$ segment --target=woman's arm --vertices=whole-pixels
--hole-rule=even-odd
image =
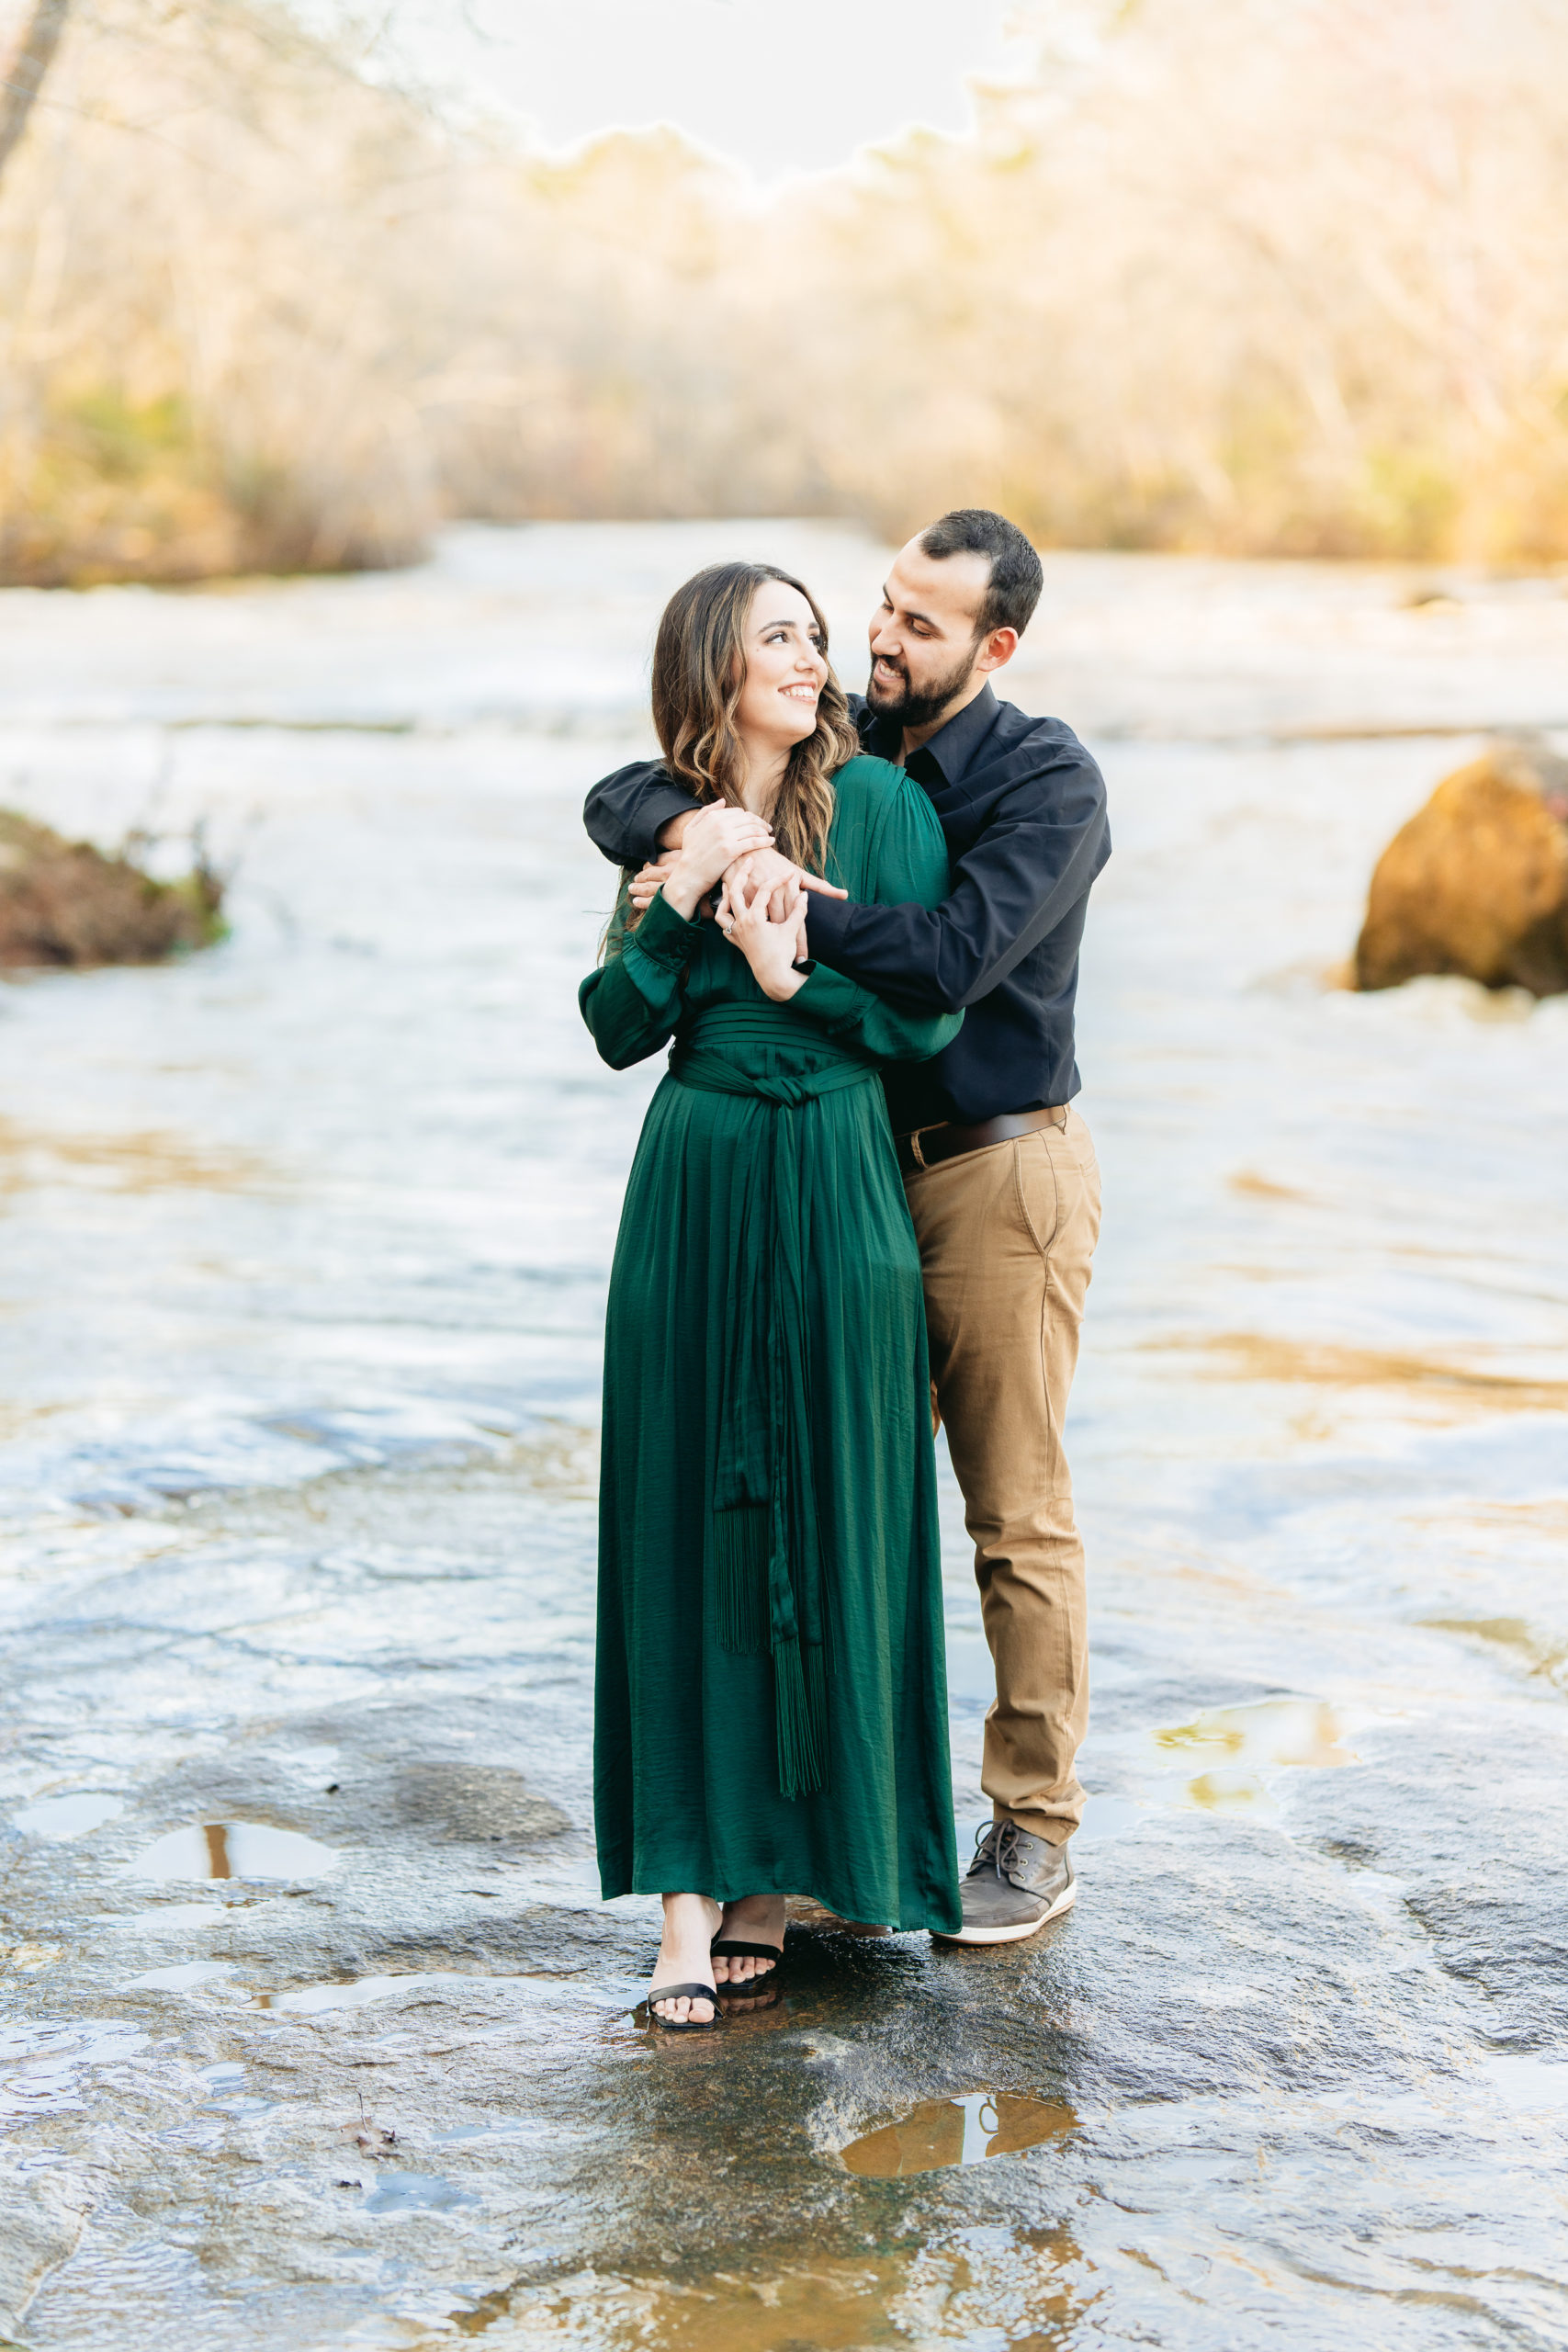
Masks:
[[[603,1060],[615,1069],[629,1068],[657,1051],[671,1036],[683,1009],[682,977],[699,925],[678,915],[662,896],[657,898],[635,932],[626,931],[627,899],[624,883],[607,939],[605,962],[582,981],[579,993],[580,1009]]]
[[[682,1009],[682,979],[695,941],[697,908],[736,856],[764,844],[771,830],[750,812],[718,803],[698,808],[683,832],[682,848],[665,882],[635,931],[628,930],[629,894],[625,879],[606,943],[606,962],[579,988],[580,1009],[603,1058],[614,1068],[626,1068],[648,1057],[671,1036]]]

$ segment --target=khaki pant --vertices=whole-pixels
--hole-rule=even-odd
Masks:
[[[1068,1108],[1056,1124],[910,1174],[905,1186],[922,1259],[933,1384],[976,1552],[983,1619],[997,1673],[997,1699],[987,1715],[982,1784],[996,1815],[1060,1845],[1078,1825],[1085,1797],[1074,1764],[1087,1724],[1089,1696],[1084,1560],[1062,1435],[1100,1215],[1100,1172],[1087,1125]]]

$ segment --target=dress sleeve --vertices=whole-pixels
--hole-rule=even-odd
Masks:
[[[919,1061],[932,1058],[951,1043],[963,1024],[963,1012],[920,1012],[900,1008],[814,959],[806,967],[806,982],[791,1001],[793,1008],[818,1022],[827,1034],[849,1038],[878,1059]],[[878,905],[914,904],[927,910],[940,905],[949,891],[949,865],[945,842],[938,819],[924,793],[907,777],[891,796],[871,857],[872,899]],[[807,944],[818,900],[807,910]]]
[[[683,978],[698,932],[697,921],[686,922],[671,910],[661,893],[655,898],[636,931],[626,930],[627,898],[625,884],[606,938],[605,961],[583,980],[579,990],[580,1009],[602,1057],[612,1069],[626,1069],[649,1057],[669,1040],[684,1007]]]

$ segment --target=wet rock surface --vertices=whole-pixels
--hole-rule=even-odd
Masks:
[[[1502,744],[1443,779],[1427,805],[1401,829],[1377,863],[1354,962],[1358,988],[1379,990],[1423,975],[1460,975],[1493,989],[1519,986],[1538,997],[1568,991],[1568,763],[1543,747]]]
[[[481,711],[422,738],[184,737],[189,794],[270,795],[227,945],[201,963],[16,990],[0,1017],[5,1330],[1,1357],[0,2337],[78,2352],[459,2344],[596,2352],[800,2352],[801,2346],[1549,2346],[1567,2342],[1568,1780],[1566,1005],[1431,978],[1381,996],[1326,989],[1372,855],[1423,790],[1431,744],[1122,741],[1108,749],[1119,836],[1090,934],[1083,1050],[1109,1206],[1070,1436],[1094,1578],[1095,1695],[1077,1908],[1030,1944],[985,1952],[850,1935],[797,1904],[778,1996],[680,2041],[636,2024],[658,1939],[651,1902],[599,1904],[589,1829],[595,1351],[619,1188],[650,1080],[596,1068],[570,1001],[608,887],[576,832],[581,782],[630,754],[624,739],[507,734]],[[957,1497],[944,1483],[956,1810],[977,1826],[979,1727],[989,1688]],[[555,534],[544,576],[513,534],[511,626],[542,628],[545,592],[615,646],[600,535]],[[411,675],[378,654],[395,582],[341,586],[368,712]],[[26,742],[66,822],[105,749],[31,716]],[[777,551],[854,612],[863,550],[804,527]],[[1153,562],[1138,573],[1151,664],[1185,612],[1189,573]],[[655,526],[632,534],[645,603],[711,547]],[[493,552],[479,594],[449,582],[455,645],[502,595]],[[268,591],[245,629],[276,632],[296,592]]]

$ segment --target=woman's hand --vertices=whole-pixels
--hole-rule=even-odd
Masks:
[[[675,860],[662,885],[666,900],[683,920],[691,921],[699,904],[737,858],[772,844],[772,829],[763,820],[744,809],[721,803],[708,803],[699,808],[685,826]]]
[[[716,921],[728,932],[732,907],[742,892],[748,899],[760,886],[769,898],[771,919],[784,921],[790,885],[833,898],[847,898],[847,891],[801,869],[774,848],[763,848],[745,855],[725,871],[723,890],[717,903]]]
[[[743,890],[731,897],[728,936],[744,956],[763,993],[775,1001],[787,1001],[803,985],[803,976],[794,968],[807,955],[805,929],[806,893],[797,881],[784,886],[785,910],[784,920],[773,920],[770,892],[759,886],[748,899]]]

